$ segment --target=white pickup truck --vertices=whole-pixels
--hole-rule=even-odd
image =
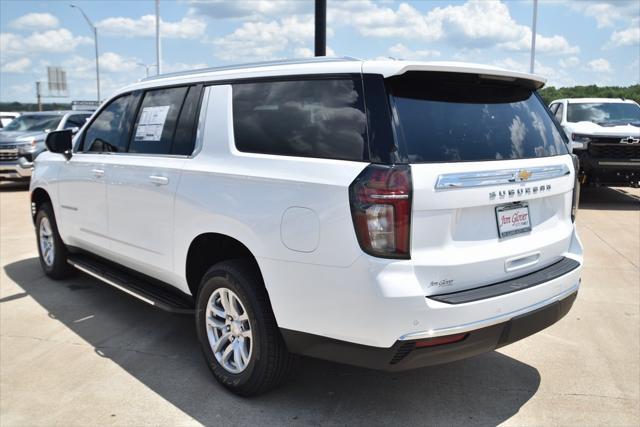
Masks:
[[[582,183],[591,183],[620,186],[638,186],[640,179],[640,106],[632,100],[616,98],[575,98],[554,100],[549,106],[571,142],[572,152],[580,158],[580,178]]]

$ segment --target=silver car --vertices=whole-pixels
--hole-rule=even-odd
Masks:
[[[91,115],[91,111],[50,111],[44,112],[25,113],[16,118],[0,131],[0,180],[11,180],[30,179],[33,164],[33,160],[46,149],[44,143],[48,131],[67,129],[79,130]]]

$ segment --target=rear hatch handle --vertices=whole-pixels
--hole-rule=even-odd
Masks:
[[[536,252],[530,253],[523,255],[518,255],[520,256],[510,258],[505,261],[505,272],[511,272],[515,271],[532,266],[538,263],[540,259],[540,251]]]

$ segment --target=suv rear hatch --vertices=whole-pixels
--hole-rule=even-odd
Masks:
[[[571,212],[575,173],[562,134],[535,90],[539,82],[519,78],[461,73],[411,71],[385,80],[390,97],[400,155],[410,164],[413,189],[411,228],[411,262],[427,296],[474,288],[524,275],[560,261],[569,248],[573,231]]]

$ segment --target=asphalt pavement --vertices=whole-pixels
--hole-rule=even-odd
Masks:
[[[24,186],[0,185],[0,426],[55,425],[67,426],[112,425],[397,425],[640,425],[640,190],[634,189],[588,188],[583,191],[577,226],[587,252],[582,286],[573,309],[563,320],[538,334],[494,352],[463,361],[400,373],[383,373],[306,358],[300,361],[295,377],[284,386],[264,396],[248,399],[232,396],[213,380],[199,353],[192,317],[163,313],[84,274],[58,283],[44,276],[38,263],[35,236],[29,213],[29,196]]]

